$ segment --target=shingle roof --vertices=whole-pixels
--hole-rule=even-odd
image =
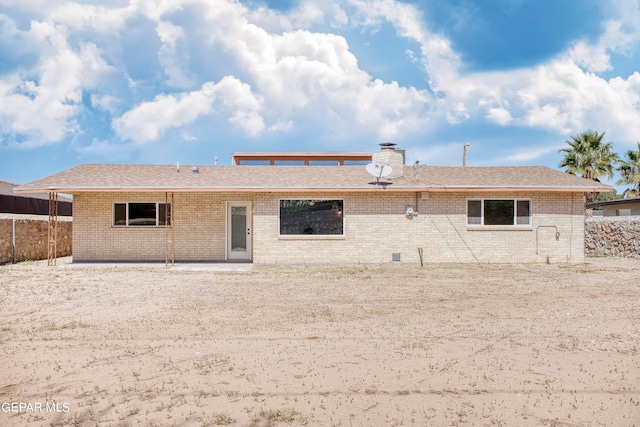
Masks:
[[[119,164],[85,164],[19,187],[16,192],[51,192],[74,193],[94,191],[164,191],[178,192],[195,191],[250,191],[254,192],[329,191],[377,191],[375,180],[361,166],[198,166],[198,173],[192,173],[193,166],[180,166],[180,171],[173,165]],[[381,180],[386,191],[452,191],[475,190],[523,190],[589,192],[610,191],[612,187],[541,166],[485,167],[456,167],[422,166],[416,169],[405,165],[404,177],[392,180]]]
[[[19,187],[19,184],[4,180],[0,180],[0,195],[15,196],[28,197],[38,199],[49,200],[49,194],[45,192],[37,193],[31,193],[27,195],[23,194],[14,194],[14,189]],[[72,200],[71,198],[62,196],[58,196],[60,201],[67,201],[71,202]]]

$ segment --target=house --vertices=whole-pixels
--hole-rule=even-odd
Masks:
[[[591,209],[596,208],[601,208],[602,216],[606,217],[619,216],[640,216],[640,196],[631,198],[587,204],[587,208]]]
[[[263,264],[333,263],[346,264],[359,263],[482,262],[581,262],[584,258],[584,193],[610,191],[609,186],[544,167],[471,167],[405,166],[402,152],[387,144],[379,151],[363,158],[357,156],[316,153],[300,153],[288,156],[285,161],[303,163],[278,165],[276,158],[282,160],[282,153],[262,153],[257,160],[273,166],[254,166],[241,162],[250,160],[252,153],[235,153],[232,166],[182,165],[85,164],[17,188],[16,192],[58,192],[74,194],[73,262],[110,261],[245,261]],[[367,162],[390,165],[389,176],[372,177],[363,164],[348,167],[348,161]],[[335,166],[314,166],[314,162],[335,162]]]
[[[33,193],[23,196],[15,195],[13,190],[19,186],[18,184],[0,179],[0,213],[40,215],[48,215],[49,194],[45,192],[41,193]],[[64,196],[60,196],[58,206],[58,214],[62,216],[72,216],[72,199]]]

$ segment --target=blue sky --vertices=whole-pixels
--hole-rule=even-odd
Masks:
[[[375,151],[378,143],[390,141],[407,150],[407,162],[434,165],[461,165],[463,142],[470,142],[466,164],[473,166],[504,165],[542,165],[557,168],[562,156],[557,151],[572,134],[588,130],[604,131],[620,156],[640,139],[640,0],[421,0],[286,0],[152,0],[106,1],[0,0],[0,179],[25,183],[83,163],[153,163],[212,164],[217,155],[220,164],[228,164],[233,151]]]

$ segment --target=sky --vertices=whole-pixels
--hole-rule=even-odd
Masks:
[[[407,164],[458,166],[462,163],[463,144],[468,141],[467,166],[542,165],[557,169],[562,158],[559,152],[571,135],[590,130],[603,131],[621,157],[640,140],[640,0],[233,0],[0,0],[0,179],[23,184],[84,163],[214,164],[229,165],[232,151],[378,151],[378,143],[393,142],[407,151]]]

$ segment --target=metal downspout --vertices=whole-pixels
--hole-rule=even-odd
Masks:
[[[12,248],[13,262],[15,265],[16,261],[16,220],[14,217],[12,220]]]

